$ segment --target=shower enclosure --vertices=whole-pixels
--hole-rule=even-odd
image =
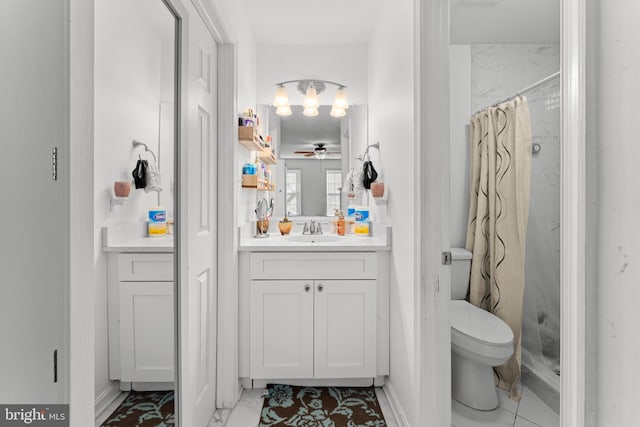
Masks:
[[[528,97],[532,120],[533,142],[541,145],[541,151],[534,156],[532,163],[531,197],[527,235],[525,270],[526,278],[523,325],[523,364],[526,369],[556,391],[559,390],[560,360],[560,166],[561,159],[560,132],[560,79],[556,78],[529,93]]]
[[[560,76],[551,79],[524,94],[529,102],[534,147],[537,143],[541,149],[533,155],[529,218],[527,230],[522,340],[522,358],[523,382],[550,406],[557,409],[559,405],[560,315],[560,145],[560,96]],[[560,53],[557,45],[496,44],[470,45],[471,99],[471,112],[490,105],[554,74],[560,69]]]

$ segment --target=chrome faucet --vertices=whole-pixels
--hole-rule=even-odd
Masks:
[[[314,220],[310,220],[310,222],[305,222],[303,232],[302,234],[310,235],[318,235],[323,234],[322,228],[321,227],[321,223]]]

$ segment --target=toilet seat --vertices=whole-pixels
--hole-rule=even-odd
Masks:
[[[513,351],[513,333],[508,325],[496,316],[463,300],[451,300],[450,305],[451,333],[452,344],[477,355],[493,358],[509,357]]]

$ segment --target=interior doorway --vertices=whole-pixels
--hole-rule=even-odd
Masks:
[[[577,214],[584,210],[584,48],[580,41],[584,34],[584,10],[572,0],[558,2],[553,6],[562,11],[562,20],[557,31],[562,55],[558,62],[561,73],[553,96],[549,96],[548,106],[560,105],[561,125],[556,133],[561,145],[555,158],[560,165],[560,191],[562,198],[555,209],[559,211],[559,255],[558,305],[560,313],[558,341],[562,347],[560,354],[560,424],[573,426],[584,425],[584,381],[585,352],[584,293],[582,286],[584,275],[584,263],[575,260],[584,260],[584,214]],[[450,24],[453,31],[449,7],[459,3],[453,2],[436,2],[422,9],[422,21],[440,23],[425,33],[422,41],[423,65],[421,73],[424,90],[430,90],[431,99],[423,100],[423,106],[426,110],[422,120],[423,138],[442,137],[450,132],[449,110],[444,114],[435,110],[450,102],[449,87],[452,92],[458,89],[450,79],[448,67],[432,66],[430,62],[440,63],[449,56]],[[424,327],[421,336],[425,340],[422,350],[435,343],[434,336],[441,345],[450,346],[450,327],[448,323],[441,325],[440,333],[431,326]],[[422,321],[440,312],[446,313],[442,318],[449,318],[445,305],[446,297],[439,298],[426,293]],[[427,357],[423,358],[424,374],[429,375],[434,360],[445,355],[426,350]],[[542,76],[539,80],[535,79],[530,84],[539,90],[555,78]],[[440,90],[430,85],[429,79],[451,82],[447,89]],[[422,275],[427,280],[438,270],[435,266],[426,265]],[[441,159],[445,157],[437,147],[425,151],[434,157],[439,151]],[[446,378],[444,383],[436,381],[443,394],[448,388]],[[433,186],[423,177],[424,192],[431,190]],[[444,413],[437,418],[448,425],[451,421]],[[435,391],[429,387],[423,399]],[[435,237],[428,233],[423,235],[423,240]],[[444,292],[449,292],[448,284],[439,289]],[[435,223],[446,225],[441,219],[435,218]],[[515,91],[526,91],[528,84]],[[427,245],[427,250],[434,250],[435,245]],[[475,22],[479,8],[473,11]],[[426,313],[424,308],[430,309],[431,313]],[[439,366],[447,365],[440,360]]]

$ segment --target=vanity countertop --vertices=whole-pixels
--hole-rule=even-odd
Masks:
[[[147,223],[137,223],[135,224],[124,224],[107,227],[103,227],[102,232],[102,247],[104,252],[144,253],[172,253],[174,249],[174,235],[170,235],[151,237],[146,236]]]
[[[298,232],[283,237],[279,232],[271,232],[268,238],[256,238],[245,233],[240,235],[239,251],[266,252],[284,252],[288,251],[305,252],[330,252],[359,251],[370,252],[391,250],[391,227],[383,226],[372,236],[361,236],[353,235],[339,236],[335,234],[309,235],[304,235]]]

